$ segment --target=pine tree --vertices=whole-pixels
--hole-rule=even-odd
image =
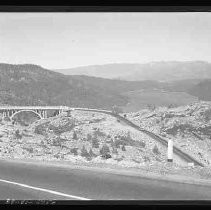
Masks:
[[[95,148],[99,148],[99,142],[96,136],[94,136],[94,138],[92,140],[92,147]]]
[[[91,134],[87,134],[87,141],[91,141],[92,139],[92,138]]]
[[[78,138],[76,132],[74,130],[73,135],[73,139],[77,140]]]
[[[82,157],[86,157],[86,158],[90,156],[87,150],[83,144],[83,146],[81,150],[81,155]]]
[[[114,154],[118,154],[117,148],[114,146],[112,146],[112,153]]]
[[[91,148],[90,148],[89,152],[89,156],[92,157],[96,157],[97,155],[93,152]]]
[[[21,139],[22,137],[22,135],[21,135],[19,130],[16,130],[15,132],[15,136],[17,139]]]
[[[78,155],[78,150],[77,152],[78,148],[73,148],[69,151],[72,153],[76,156]]]
[[[122,146],[122,151],[126,151],[125,145]]]
[[[160,152],[156,144],[153,149],[153,153],[157,155],[161,153]]]
[[[105,144],[104,144],[101,149],[100,152],[101,156],[106,159],[111,158],[110,151],[109,147]]]

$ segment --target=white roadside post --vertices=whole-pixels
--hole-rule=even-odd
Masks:
[[[173,141],[170,139],[168,142],[168,148],[167,161],[169,162],[173,162]]]

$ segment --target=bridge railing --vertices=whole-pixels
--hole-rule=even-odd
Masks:
[[[66,110],[70,109],[70,107],[64,106],[0,106],[0,110],[26,110],[24,109],[29,110]]]

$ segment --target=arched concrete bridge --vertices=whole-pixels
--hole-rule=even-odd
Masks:
[[[62,113],[64,111],[70,110],[70,108],[66,106],[0,106],[0,113],[3,114],[3,117],[9,117],[11,120],[17,114],[23,112],[32,112],[36,114],[40,119],[47,118],[47,111],[49,110],[53,110],[58,111],[58,114]]]

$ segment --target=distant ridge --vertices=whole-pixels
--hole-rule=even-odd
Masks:
[[[151,62],[143,64],[133,63],[135,64],[125,63],[114,63],[102,65],[93,65],[81,67],[72,68],[64,69],[55,69],[54,71],[62,73],[66,75],[83,75],[99,77],[111,79],[116,79],[132,81],[154,80],[167,82],[170,81],[188,79],[204,79],[211,78],[211,63],[204,61],[160,61],[158,62]]]

